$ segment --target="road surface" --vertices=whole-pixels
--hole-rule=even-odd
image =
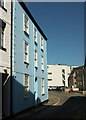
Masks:
[[[67,93],[54,91],[50,91],[49,95],[50,94],[57,96],[60,100],[58,104],[58,101],[57,104],[55,104],[49,107],[48,108],[33,114],[33,115],[26,117],[26,119],[35,118],[33,119],[38,118],[51,118],[51,119],[55,118],[59,118],[63,120],[64,119],[69,118],[68,120],[72,119],[76,118],[74,119],[81,120],[86,120],[86,97],[78,93]]]

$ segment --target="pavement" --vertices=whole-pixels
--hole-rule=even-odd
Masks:
[[[24,118],[28,116],[31,116],[33,114],[45,109],[51,106],[53,106],[57,105],[60,101],[60,99],[56,96],[52,94],[49,92],[48,101],[47,102],[43,102],[43,103],[39,105],[24,111],[18,114],[13,116],[12,120],[15,119],[19,119]]]
[[[82,94],[78,93],[67,93],[63,92],[49,91],[48,94],[48,101],[44,102],[39,105],[28,109],[22,112],[15,115],[11,118],[5,119],[8,120],[15,120],[20,119],[25,120],[25,118],[28,118],[36,114],[34,113],[37,113],[38,115],[39,111],[41,111],[45,110],[46,112],[47,108],[48,108],[52,106],[54,108],[53,106],[55,106],[55,108],[59,106],[57,105],[62,105],[63,104],[64,106],[64,101],[66,101],[72,96],[84,96]],[[86,113],[86,112],[86,110],[82,110],[85,112],[82,113],[82,112],[79,113],[80,117],[81,118],[84,116],[86,115],[86,114],[84,115],[82,114],[84,113]],[[80,119],[81,120],[83,119]]]

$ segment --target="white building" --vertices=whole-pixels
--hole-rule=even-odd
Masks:
[[[68,87],[68,78],[73,68],[73,67],[65,65],[49,65],[47,66],[48,72],[48,87],[58,87],[56,86],[60,87],[58,86],[64,86]],[[74,67],[76,67],[75,65]]]
[[[11,64],[11,60],[10,62],[11,56],[11,2],[1,2],[0,0],[0,119],[1,119],[3,115],[3,119],[5,115],[6,116],[9,116],[10,114],[10,78]]]

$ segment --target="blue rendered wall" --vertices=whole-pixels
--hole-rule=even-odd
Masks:
[[[34,25],[29,17],[28,16],[29,22],[29,28],[30,26],[29,33],[30,33],[29,36],[26,36],[23,30],[23,13],[25,13],[24,9],[21,6],[18,2],[14,2],[13,5],[13,33],[12,40],[13,38],[12,45],[12,74],[13,78],[12,83],[12,97],[13,103],[12,101],[13,108],[13,112],[14,114],[19,112],[23,110],[31,107],[35,105],[35,104],[39,104],[36,101],[37,98],[41,99],[40,100],[40,102],[42,102],[48,99],[48,90],[47,73],[47,51],[46,44],[47,44],[45,40],[44,41],[44,50],[42,53],[40,46],[40,36],[41,36],[40,32],[37,31],[38,44],[37,47],[34,43]],[[29,74],[29,94],[27,98],[24,98],[24,74]],[[29,45],[29,65],[26,65],[24,62],[24,39]],[[34,62],[34,53],[35,49],[37,50],[38,54],[38,68],[37,72],[35,69]],[[41,78],[44,78],[45,80],[45,94],[43,97],[41,93],[42,86],[41,88],[42,84]],[[42,73],[41,68],[41,55],[45,56],[44,57],[44,73]],[[37,82],[35,82],[35,77],[37,77]]]
[[[40,102],[42,102],[47,99],[48,99],[48,88],[47,73],[47,53],[46,42],[47,44],[46,40],[43,39],[43,43],[44,47],[43,53],[41,50],[40,43],[41,45],[40,40],[41,35],[39,31],[36,32],[38,32],[37,35],[37,39],[38,37],[37,42],[38,43],[36,47],[36,45],[34,45],[34,50],[37,50],[38,58],[38,67],[37,72],[34,65],[34,74],[36,78],[37,76],[37,86],[39,87],[36,87],[36,81],[35,84],[37,94],[37,96],[40,100]],[[45,86],[45,95],[42,96],[42,91],[41,93],[42,89],[42,80],[40,79],[44,78],[45,84],[44,82]],[[45,57],[44,58],[44,71],[42,74],[41,63],[41,56]]]

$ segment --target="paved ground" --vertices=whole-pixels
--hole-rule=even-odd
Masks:
[[[52,119],[57,118],[62,120],[65,119],[69,118],[68,119],[68,120],[70,119],[85,120],[86,120],[86,97],[85,97],[82,95],[78,93],[72,93],[56,92],[55,91],[50,93],[53,95],[54,93],[54,95],[59,97],[60,100],[59,103],[54,106],[53,105],[49,107],[49,108],[34,114],[32,115],[34,116],[26,117],[26,119],[29,118],[29,119],[32,118],[50,118]]]
[[[85,110],[86,106],[86,97],[85,97],[82,95],[78,93],[68,93],[53,91],[49,91],[49,101],[45,103],[44,103],[36,108],[27,111],[14,117],[16,119],[22,118],[24,120],[34,118],[34,119],[37,118],[79,118],[76,120],[86,120],[85,118],[86,118],[85,114],[86,110],[85,112],[86,108]],[[14,120],[13,118],[12,120]]]
[[[19,114],[15,115],[12,119],[12,120],[21,119],[31,116],[36,113],[45,109],[51,106],[57,105],[56,104],[60,101],[59,100],[58,96],[54,95],[53,92],[49,91],[49,98],[48,102],[45,102],[40,105],[35,107],[31,109],[29,109]]]

